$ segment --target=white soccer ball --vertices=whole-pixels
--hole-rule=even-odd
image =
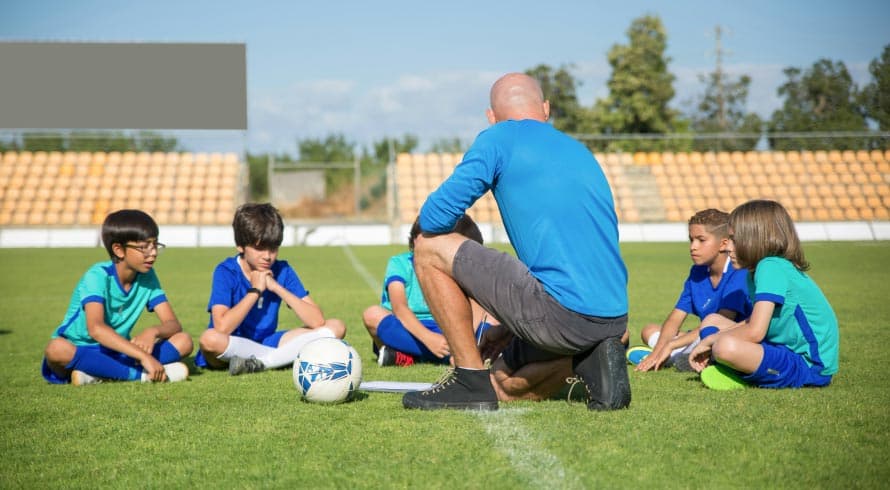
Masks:
[[[362,363],[357,351],[345,341],[334,338],[322,338],[310,342],[301,349],[293,365],[293,374],[294,384],[304,400],[311,402],[332,404],[350,400],[361,383],[362,377]]]

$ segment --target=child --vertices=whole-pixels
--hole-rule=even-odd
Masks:
[[[739,206],[731,213],[729,254],[735,265],[749,270],[749,289],[754,305],[752,313],[747,321],[724,326],[728,328],[703,339],[690,355],[690,364],[699,372],[705,385],[713,389],[734,389],[750,385],[768,388],[827,386],[838,369],[839,334],[837,318],[827,299],[815,283],[805,272],[809,268],[793,223],[785,208],[777,202],[765,200],[753,200]]]
[[[92,384],[104,380],[137,381],[178,381],[188,378],[188,367],[179,361],[191,353],[193,346],[190,336],[185,333],[171,307],[154,271],[154,265],[164,245],[158,242],[159,228],[150,216],[140,210],[121,210],[107,215],[101,230],[102,240],[111,260],[94,264],[81,278],[72,295],[66,315],[47,346],[42,366],[42,375],[50,383]],[[133,338],[131,332],[144,308],[157,314],[160,324],[145,329]]]
[[[450,358],[447,341],[435,321],[427,305],[413,267],[413,252],[415,239],[420,232],[419,224],[416,220],[411,229],[408,242],[409,252],[391,257],[388,263],[384,280],[381,304],[368,307],[363,314],[363,322],[373,341],[373,349],[378,355],[378,364],[382,366],[394,365],[407,366],[417,361],[425,361],[437,363],[448,363]],[[483,240],[481,233],[474,221],[464,214],[457,222],[454,231],[481,244]],[[482,319],[487,317],[478,305],[473,304],[475,324],[480,325],[476,338],[490,325]]]
[[[277,260],[279,248],[283,240],[283,220],[272,204],[246,203],[237,208],[233,222],[234,235],[238,255],[223,260],[214,271],[208,311],[211,315],[209,326],[199,339],[200,351],[196,357],[198,367],[223,368],[227,363],[230,375],[259,372],[292,364],[302,347],[312,340],[326,337],[343,339],[346,331],[344,323],[337,319],[325,319],[322,310],[313,302],[293,268],[285,261]],[[299,328],[277,331],[279,310],[283,301],[305,326]]]
[[[688,221],[690,252],[693,263],[681,294],[674,308],[662,325],[652,324],[646,326],[641,333],[643,342],[650,348],[635,348],[628,351],[628,360],[639,362],[636,371],[656,370],[665,365],[674,365],[681,370],[691,370],[686,363],[688,355],[697,343],[699,328],[678,336],[681,325],[690,313],[701,319],[701,325],[711,325],[720,322],[710,315],[719,315],[730,320],[740,321],[748,317],[752,307],[747,295],[746,279],[748,271],[734,269],[727,255],[729,214],[715,209],[707,209],[696,213]],[[641,360],[633,354],[640,349],[651,352]]]

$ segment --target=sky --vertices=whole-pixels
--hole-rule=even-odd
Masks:
[[[716,58],[715,26],[722,28],[723,67],[732,77],[747,73],[752,79],[747,109],[767,118],[782,105],[776,89],[786,80],[782,70],[791,66],[806,69],[821,58],[844,62],[859,87],[869,83],[868,65],[890,42],[890,2],[877,0],[745,1],[714,0],[560,1],[555,2],[460,0],[444,2],[401,1],[284,1],[178,0],[128,1],[115,0],[1,0],[0,5],[0,41],[219,43],[246,44],[248,128],[246,132],[181,132],[181,140],[203,151],[202,144],[257,152],[297,153],[297,140],[341,134],[360,147],[386,137],[399,138],[408,133],[420,138],[420,151],[439,140],[457,138],[468,144],[487,124],[484,113],[491,84],[503,73],[526,70],[543,63],[555,68],[566,64],[580,85],[577,92],[581,103],[588,106],[609,93],[606,84],[612,72],[606,54],[614,44],[628,44],[626,32],[634,19],[644,15],[658,15],[667,30],[669,69],[675,76],[673,107],[686,111],[705,88],[698,77],[714,70]]]

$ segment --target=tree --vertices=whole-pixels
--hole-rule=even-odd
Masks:
[[[734,80],[719,67],[706,76],[699,75],[700,82],[707,84],[694,112],[689,117],[692,129],[699,133],[759,133],[763,122],[758,115],[746,112],[746,103],[751,80],[749,76],[743,75]],[[756,146],[757,138],[721,138],[719,139],[702,139],[694,141],[693,148],[699,151],[732,151],[737,150],[742,151],[751,150]]]
[[[873,60],[868,67],[873,79],[862,91],[862,104],[865,108],[868,117],[878,123],[879,127],[882,131],[890,131],[890,45],[886,45],[881,56]]]
[[[605,99],[598,100],[593,113],[597,124],[604,133],[628,133],[643,134],[676,132],[684,127],[678,119],[678,113],[667,106],[675,93],[672,85],[675,78],[667,69],[670,58],[665,55],[667,40],[666,32],[660,19],[655,16],[644,16],[633,21],[627,32],[629,43],[625,45],[614,44],[608,54],[608,60],[612,68],[612,74],[607,83],[610,93]],[[666,146],[664,142],[655,142],[647,140],[611,143],[612,148],[635,149],[653,149]]]
[[[399,153],[409,153],[416,149],[418,142],[417,136],[410,134],[405,134],[401,140],[394,138],[385,138],[379,141],[375,141],[372,145],[374,150],[373,158],[375,163],[379,164],[388,162],[392,159],[393,161]]]
[[[788,79],[778,90],[778,96],[785,98],[782,108],[774,112],[769,123],[769,132],[857,131],[866,131],[867,126],[863,111],[856,101],[860,97],[849,73],[843,62],[833,62],[827,59],[820,59],[804,72],[795,67],[787,67],[784,72]],[[770,138],[771,147],[778,150],[811,149],[848,149],[861,147],[864,140],[852,138],[836,139],[798,138]]]
[[[327,136],[324,140],[318,139],[304,139],[298,141],[299,161],[306,162],[352,162],[354,158],[354,150],[355,144],[347,141],[344,135],[340,134],[333,134]]]
[[[441,138],[433,142],[430,148],[430,153],[464,153],[468,147],[457,137],[452,138]]]
[[[545,64],[540,64],[532,69],[526,70],[526,74],[536,79],[541,86],[545,99],[549,100],[550,106],[550,119],[556,128],[566,132],[587,132],[591,130],[590,117],[588,111],[581,106],[577,99],[576,88],[579,84],[569,72],[570,66],[561,66],[556,70]]]

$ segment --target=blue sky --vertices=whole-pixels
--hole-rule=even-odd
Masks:
[[[766,117],[781,104],[775,90],[785,81],[782,70],[789,66],[807,68],[821,57],[844,62],[860,86],[870,81],[867,66],[890,42],[890,2],[865,0],[835,1],[724,1],[558,1],[554,2],[457,0],[446,2],[391,1],[369,2],[236,1],[6,0],[0,3],[0,41],[169,42],[239,42],[247,45],[248,129],[246,135],[226,139],[253,151],[295,151],[297,139],[340,133],[361,146],[386,136],[397,137],[409,132],[421,137],[421,149],[440,138],[459,137],[468,143],[484,127],[488,88],[499,75],[511,71],[522,71],[542,63],[554,66],[573,63],[581,101],[586,105],[607,94],[606,82],[611,72],[605,55],[614,43],[627,44],[626,31],[633,19],[648,13],[661,17],[668,34],[669,69],[676,75],[674,106],[682,110],[703,88],[697,77],[714,69],[714,26],[724,28],[725,68],[730,74],[748,74],[753,78],[748,108]]]

